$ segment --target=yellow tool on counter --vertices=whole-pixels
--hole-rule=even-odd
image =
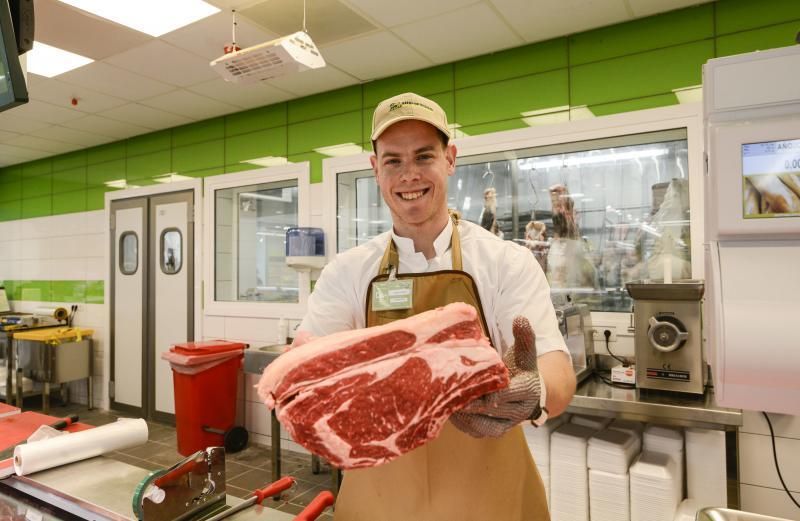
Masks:
[[[57,345],[69,341],[81,341],[83,337],[93,335],[94,330],[86,328],[76,327],[52,327],[14,333],[14,340],[24,340],[41,342],[53,345]]]

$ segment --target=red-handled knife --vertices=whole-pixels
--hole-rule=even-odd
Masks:
[[[254,491],[254,495],[248,498],[241,503],[210,518],[204,521],[217,521],[232,515],[256,504],[260,504],[265,498],[277,495],[293,486],[296,480],[293,477],[286,476],[260,489]]]
[[[333,494],[329,491],[326,490],[319,493],[303,511],[294,518],[294,521],[313,521],[329,506],[333,505],[335,501]]]

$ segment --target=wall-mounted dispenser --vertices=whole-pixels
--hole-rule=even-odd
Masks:
[[[321,270],[324,266],[326,261],[325,250],[325,239],[324,232],[321,228],[303,227],[292,227],[287,230],[286,235],[286,262],[288,266],[300,271]]]

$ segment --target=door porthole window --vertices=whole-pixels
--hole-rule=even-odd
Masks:
[[[176,274],[181,271],[182,263],[182,236],[180,230],[176,228],[167,228],[162,231],[160,239],[160,261],[161,269],[164,274],[171,275]]]
[[[135,231],[126,231],[121,234],[119,241],[119,268],[121,273],[125,275],[132,275],[136,273],[138,269],[138,237]]]

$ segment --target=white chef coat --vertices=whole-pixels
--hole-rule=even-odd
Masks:
[[[521,315],[527,317],[535,331],[537,354],[557,350],[568,352],[561,334],[550,298],[550,289],[543,271],[530,250],[509,241],[505,241],[471,222],[459,220],[463,270],[472,276],[476,284],[492,342],[501,354],[505,348],[513,345],[512,323],[515,317]],[[452,255],[450,246],[453,222],[448,219],[447,225],[434,242],[435,256],[429,261],[422,252],[415,252],[412,239],[397,236],[393,231],[381,234],[364,244],[341,253],[325,267],[309,299],[308,311],[298,329],[319,336],[365,327],[366,292],[370,282],[378,273],[379,266],[391,238],[395,241],[400,261],[399,273],[423,273],[452,269]]]

